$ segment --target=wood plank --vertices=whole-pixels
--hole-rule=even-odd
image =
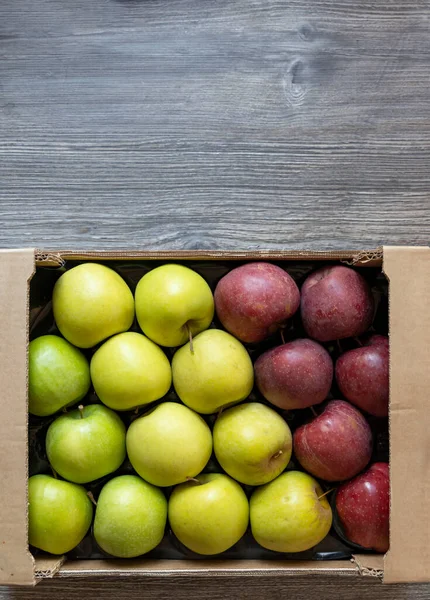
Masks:
[[[109,578],[99,580],[85,579],[73,580],[67,583],[60,579],[47,580],[38,584],[35,588],[20,589],[10,588],[8,596],[4,596],[4,592],[0,592],[0,599],[5,600],[36,600],[51,597],[61,600],[93,600],[96,596],[107,600],[132,600],[146,598],[157,600],[173,597],[179,600],[186,600],[193,598],[220,600],[227,598],[251,598],[269,600],[277,600],[281,592],[296,600],[307,600],[315,594],[319,600],[331,600],[335,597],[340,597],[350,600],[371,600],[376,597],[380,600],[429,600],[428,585],[398,585],[392,586],[384,585],[377,579],[370,577],[330,577],[320,575],[310,578],[302,577],[282,578],[281,583],[275,578],[215,578],[203,581],[190,578],[158,578],[141,580],[137,578],[115,581]]]
[[[107,247],[158,248],[339,248],[347,246],[374,246],[381,243],[428,243],[430,228],[430,171],[427,164],[430,148],[430,25],[427,1],[373,3],[353,1],[211,1],[181,0],[144,2],[131,0],[55,1],[3,0],[0,6],[1,89],[0,150],[1,212],[9,227],[0,230],[0,245],[24,244],[89,247],[102,243]]]

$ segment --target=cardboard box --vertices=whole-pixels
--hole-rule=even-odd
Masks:
[[[107,575],[175,576],[190,575],[201,577],[255,575],[284,576],[294,574],[324,573],[342,575],[383,575],[384,582],[413,582],[430,581],[430,247],[386,247],[371,252],[290,252],[211,252],[201,251],[179,252],[40,252],[31,249],[0,251],[0,303],[2,310],[2,325],[0,329],[0,408],[0,584],[34,585],[41,578],[54,576],[67,577]],[[357,555],[351,561],[309,562],[288,561],[150,560],[98,560],[66,562],[65,557],[34,558],[29,551],[27,537],[27,481],[28,469],[27,356],[29,317],[29,282],[38,266],[59,266],[66,260],[109,260],[113,259],[142,260],[249,260],[300,261],[305,260],[344,261],[351,264],[382,266],[390,287],[390,425],[391,505],[390,551],[385,555]]]

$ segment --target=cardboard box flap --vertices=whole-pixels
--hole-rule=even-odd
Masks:
[[[66,561],[65,565],[58,572],[58,577],[76,577],[101,576],[105,577],[132,576],[146,577],[151,576],[164,577],[175,577],[188,576],[197,577],[284,576],[291,576],[303,574],[353,575],[357,575],[357,567],[349,561],[300,561],[278,560],[263,561],[259,560],[235,560],[215,559],[193,560],[145,559],[107,559],[105,560],[92,560]]]
[[[28,300],[27,282],[34,272],[34,250],[0,251],[0,305],[3,311],[0,332],[0,409],[2,418],[0,420],[0,470],[2,477],[0,488],[0,584],[34,584],[33,559],[28,549],[27,504],[27,479],[28,475],[27,456],[27,356]]]
[[[430,247],[386,247],[384,251],[383,269],[389,281],[390,289],[389,319],[390,323],[390,463],[391,493],[390,534],[390,549],[385,558],[384,567],[384,582],[430,581],[430,349]]]

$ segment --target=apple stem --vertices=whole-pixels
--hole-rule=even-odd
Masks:
[[[201,485],[201,483],[197,478],[191,477],[187,477],[186,480],[190,482],[191,482],[191,481],[196,483],[200,485]]]
[[[339,352],[342,353],[342,347],[339,339],[336,340],[337,347]]]
[[[55,479],[58,479],[58,476],[56,472],[52,467],[51,465],[51,468],[52,474]]]
[[[316,417],[318,416],[318,414],[313,406],[311,406],[309,407],[312,412],[315,418]]]
[[[273,460],[278,458],[284,453],[282,452],[284,451],[280,450],[270,458]]]
[[[139,409],[137,406],[134,412],[135,415],[138,415]]]
[[[67,408],[65,407],[62,408],[62,413],[66,413],[65,414],[67,413]]]
[[[87,495],[91,501],[95,506],[97,506],[97,502],[95,500],[93,495],[91,491],[89,491],[88,490]]]
[[[363,344],[358,337],[355,337],[354,340],[357,344],[359,347],[363,347]]]
[[[83,405],[79,405],[78,407],[78,411],[79,409],[81,419],[84,419],[84,407]]]
[[[334,488],[332,488],[330,489],[322,494],[323,495],[318,496],[318,500],[319,500],[324,497],[328,495],[330,493],[336,489]]]
[[[283,344],[287,343],[285,341],[284,332],[284,328],[282,327],[280,328],[280,332],[282,343]]]
[[[190,348],[191,353],[194,354],[193,340],[192,335],[191,329],[188,323],[186,323],[186,328],[188,333]]]

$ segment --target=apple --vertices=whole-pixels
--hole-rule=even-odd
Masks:
[[[384,346],[388,351],[389,348],[389,337],[385,335],[376,334],[372,334],[367,340],[367,341],[364,345]]]
[[[363,410],[377,417],[388,417],[389,391],[389,342],[386,336],[375,335],[370,337],[364,346],[346,352],[340,356],[336,363],[336,379],[340,390],[345,398]]]
[[[214,293],[216,312],[221,322],[228,331],[241,341],[250,343],[262,341],[281,327],[298,310],[300,303],[300,293],[294,280],[285,270],[273,264],[262,262],[254,262],[245,264],[233,269],[218,282]]]
[[[197,412],[204,414],[216,413],[220,408],[235,404],[248,397],[253,388],[254,374],[253,367],[249,354],[243,345],[230,334],[221,330],[212,329],[202,332],[193,339],[193,350],[188,344],[177,350],[172,361],[173,382],[176,392],[183,403]]]
[[[132,409],[150,403],[163,397],[169,390],[172,379],[171,367],[168,359],[162,350],[153,342],[141,334],[133,332],[125,332],[112,337],[103,344],[94,354],[91,361],[91,377],[97,395],[104,404],[111,408],[119,411]]]
[[[322,412],[307,423],[296,429],[293,436],[293,447],[295,456],[305,470],[317,477],[327,481],[342,481],[353,477],[363,469],[369,463],[372,453],[373,439],[370,427],[365,418],[359,410],[343,400],[332,400],[327,403]]]
[[[338,488],[335,501],[337,514],[346,536],[352,542],[381,553],[387,552],[389,548],[390,483],[389,478],[389,463],[374,463],[366,471],[350,481],[343,484]]]
[[[123,475],[114,478],[104,485],[98,498],[93,530],[95,540],[101,549],[112,556],[123,558],[130,558],[139,556],[152,550],[160,543],[164,535],[167,517],[167,501],[162,491],[138,477],[133,475]]]
[[[134,302],[132,292],[122,277],[111,268],[95,263],[83,263],[65,272],[57,281],[54,287],[52,299],[53,314],[57,325],[61,333],[69,342],[81,348],[91,348],[103,340],[115,334],[128,330],[133,323],[134,315]]]
[[[90,387],[90,369],[86,358],[80,351],[63,338],[53,335],[44,335],[31,341],[29,345],[29,413],[39,416],[49,416],[61,409],[79,402],[87,393]]]
[[[333,376],[333,364],[329,353],[317,342],[307,339],[298,339],[267,351],[258,358],[254,365],[256,384],[263,396],[271,403],[283,409],[302,409],[320,403],[326,399],[331,387]]]
[[[200,275],[188,267],[176,264],[166,264],[151,270],[141,278],[136,288],[135,294],[136,314],[139,325],[145,335],[158,344],[169,347],[182,346],[189,338],[208,328],[212,321],[214,313],[214,301],[210,287]]]
[[[91,524],[93,512],[92,504],[85,489],[79,485],[65,481],[59,480],[47,475],[33,475],[28,482],[28,494],[29,544],[48,553],[60,555],[68,552],[77,546],[85,536]]]
[[[295,471],[289,471],[282,474],[271,482],[255,490],[250,498],[250,518],[252,533],[256,541],[263,547],[273,551],[293,553],[307,550],[313,547],[323,540],[330,530],[332,522],[332,510],[322,489],[316,480],[306,473]]]
[[[238,542],[246,532],[249,521],[249,504],[244,491],[238,483],[226,475],[218,473],[200,474],[196,480],[183,483],[174,488],[169,501],[168,510],[169,522],[173,532],[182,544],[194,552],[204,555],[212,555],[221,553],[228,549]]]
[[[310,337],[323,342],[344,338],[358,336],[368,329],[372,322],[374,314],[374,301],[369,287],[366,281],[356,270],[343,266],[333,265],[320,268],[306,278],[301,290],[301,316],[306,332]]]
[[[181,404],[172,402],[164,402],[132,422],[127,432],[126,443],[128,456],[133,467],[138,474],[148,482],[161,487],[176,485],[198,475],[204,468],[209,460],[212,450],[212,437],[210,429],[201,416]]]
[[[87,483],[113,472],[120,467],[126,456],[125,431],[125,425],[116,413],[103,405],[93,404],[85,407],[81,406],[76,410],[61,415],[49,426],[46,437],[46,450],[48,459],[52,467],[61,477],[75,483]]]
[[[216,457],[222,468],[232,477],[242,483],[255,486],[264,484],[274,479],[284,470],[290,461],[292,449],[292,438],[290,430],[284,419],[271,408],[259,403],[253,402],[239,405],[224,411],[219,415],[215,423],[213,431],[214,449]]]

